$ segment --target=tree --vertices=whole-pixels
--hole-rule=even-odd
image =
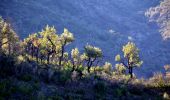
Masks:
[[[49,65],[50,61],[50,56],[51,56],[56,53],[56,45],[58,41],[58,36],[56,32],[56,29],[54,27],[50,27],[47,25],[44,30],[39,33],[40,34],[41,48],[46,50],[45,52],[43,49],[41,53],[46,53],[47,57],[47,62]]]
[[[160,31],[162,35],[163,39],[167,39],[170,38],[170,0],[162,0],[160,4],[161,5],[159,5],[155,7],[151,7],[145,14],[149,19],[151,22],[155,22],[158,23],[159,27],[160,25]]]
[[[11,25],[3,20],[1,16],[0,19],[0,52],[5,51],[3,52],[7,54],[8,53],[10,55],[14,53],[15,49],[17,49],[17,48],[19,45],[19,38],[15,32],[12,28]]]
[[[122,56],[118,55],[115,57],[115,61],[121,62],[119,63],[121,64],[129,70],[129,75],[130,73],[131,78],[133,78],[133,68],[138,67],[140,67],[142,65],[143,61],[140,60],[139,55],[139,50],[133,42],[128,42],[125,46],[124,45],[122,50],[124,55],[121,59],[121,57]]]
[[[89,45],[86,45],[85,48],[85,53],[87,57],[86,61],[87,61],[88,72],[90,73],[90,69],[93,64],[97,59],[102,57],[102,50],[100,48]]]
[[[74,48],[76,49],[72,49],[71,54],[73,67],[72,71],[74,71],[78,64],[80,59],[79,56],[79,52],[78,48]]]
[[[74,48],[73,50],[72,48],[71,55],[71,59],[73,68],[72,71],[73,71],[77,70],[79,66],[83,65],[84,60],[88,57],[84,54],[86,53],[83,53],[81,56],[79,51],[78,48]]]
[[[69,29],[64,28],[64,31],[59,38],[60,43],[61,45],[60,49],[61,51],[59,59],[59,65],[60,67],[63,60],[65,50],[65,46],[69,44],[74,41],[74,37],[72,33],[67,30]]]

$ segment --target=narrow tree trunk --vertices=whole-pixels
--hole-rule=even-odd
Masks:
[[[36,60],[38,64],[39,59],[38,58],[39,52],[38,48],[36,54]]]
[[[8,52],[10,56],[11,54],[11,44],[9,42],[8,47]]]
[[[40,61],[42,65],[42,58],[40,58]]]
[[[35,47],[31,46],[31,53],[33,59],[34,53],[34,48]]]
[[[88,69],[88,73],[90,73],[90,63],[91,59],[89,57],[87,65]]]
[[[48,54],[47,57],[47,64],[51,63],[50,62],[49,59],[50,61],[50,54]]]
[[[133,78],[133,68],[131,66],[131,78]]]
[[[133,78],[133,72],[132,69],[133,71],[132,67],[129,67],[129,73],[131,78]]]
[[[61,52],[62,50],[61,55],[59,59],[59,65],[61,68],[61,62],[63,61],[64,51],[64,46],[63,44],[62,48]]]

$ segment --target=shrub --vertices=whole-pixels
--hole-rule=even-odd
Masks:
[[[22,93],[26,95],[30,95],[34,90],[33,87],[29,84],[23,84],[25,83],[21,84],[20,84],[18,88],[18,90],[21,94]]]
[[[112,70],[112,64],[108,62],[105,62],[104,66],[102,67],[104,67],[104,71],[107,73],[110,73]]]
[[[11,93],[11,91],[10,88],[9,90],[11,81],[7,80],[4,80],[0,82],[0,97],[9,97]]]
[[[158,87],[164,87],[166,84],[164,79],[162,73],[158,72],[153,74],[155,75],[151,78],[150,79],[150,80],[152,84],[150,84],[151,86]]]
[[[15,62],[15,61],[13,57],[8,56],[4,55],[0,55],[0,75],[4,77],[11,76],[15,74],[15,64],[14,66]]]
[[[62,72],[59,78],[59,82],[63,85],[65,85],[65,83],[69,81],[71,78],[71,71],[66,70]]]
[[[30,74],[26,74],[24,75],[20,75],[19,78],[21,80],[27,82],[32,80],[32,76]]]
[[[107,88],[106,83],[101,81],[98,81],[94,86],[94,92],[101,95],[105,95]]]

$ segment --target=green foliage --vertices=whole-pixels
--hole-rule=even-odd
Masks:
[[[34,90],[32,86],[30,84],[22,83],[23,84],[19,85],[18,90],[19,92],[25,94],[25,95],[29,95],[32,94],[32,93]]]
[[[95,94],[96,98],[100,99],[104,97],[106,94],[107,90],[107,86],[105,82],[99,81],[93,86],[95,87],[93,87]]]
[[[122,52],[123,50],[124,56],[124,58],[127,58],[129,62],[132,67],[137,67],[135,66],[140,67],[141,66],[143,62],[141,60],[140,62],[139,54],[139,50],[133,42],[127,42],[129,43],[124,46],[123,47]]]
[[[120,75],[125,74],[126,70],[126,66],[125,68],[123,64],[116,64],[115,66],[116,72]]]
[[[71,81],[71,77],[72,71],[71,73],[72,68],[67,66],[68,67],[65,67],[61,73],[60,77],[59,78],[59,82],[63,85],[65,85],[67,81],[68,82],[70,79]]]
[[[102,57],[102,50],[100,48],[89,45],[86,45],[85,48],[85,52],[86,56],[88,56],[90,58],[95,58]]]
[[[105,72],[110,73],[108,72],[112,72],[112,64],[108,62],[105,62],[104,66],[103,67]]]
[[[23,81],[27,82],[32,80],[32,76],[29,74],[26,74],[19,76],[19,79]]]
[[[116,61],[121,61],[121,59],[120,55],[116,55],[115,60]]]
[[[121,64],[115,65],[117,66],[117,70],[119,70],[120,74],[122,70],[123,72],[125,69],[124,67],[128,68],[129,72],[129,75],[130,73],[132,79],[133,75],[133,68],[136,67],[140,67],[142,65],[143,61],[140,60],[139,54],[139,50],[136,46],[135,43],[131,42],[129,42],[124,46],[123,47],[122,52],[123,50],[124,57],[121,58],[120,55],[117,55],[115,58],[115,60],[119,62]]]
[[[9,88],[11,81],[7,80],[4,80],[0,82],[0,97],[6,97],[10,96],[11,92],[11,90]]]
[[[60,37],[60,41],[62,45],[66,45],[74,41],[74,37],[72,33],[67,30],[69,29],[64,28],[64,32],[62,33]]]
[[[19,51],[19,39],[17,35],[12,28],[11,25],[3,20],[1,16],[0,18],[0,50],[1,54],[2,52],[9,55],[14,54],[15,54]],[[16,51],[17,49],[18,51]]]
[[[157,87],[165,87],[166,85],[166,83],[163,77],[162,73],[158,72],[153,74],[155,75],[151,78],[150,77],[150,82],[151,80],[152,84],[150,84],[150,86]]]
[[[72,57],[75,62],[78,61],[79,57],[78,59],[79,55],[79,51],[78,48],[74,48],[76,49],[72,49],[71,54]]]

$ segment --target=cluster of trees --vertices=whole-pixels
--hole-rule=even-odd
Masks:
[[[68,31],[69,30],[65,28],[63,33],[59,35],[56,33],[56,29],[54,27],[50,27],[47,25],[43,31],[29,35],[27,39],[26,37],[22,43],[23,51],[23,52],[29,54],[27,55],[31,55],[33,59],[35,57],[37,62],[39,62],[40,60],[41,64],[43,60],[46,60],[48,64],[53,63],[57,64],[60,67],[64,65],[66,63],[71,63],[73,67],[73,71],[76,70],[77,67],[83,65],[81,64],[87,63],[88,71],[89,73],[91,67],[94,63],[96,61],[97,63],[98,58],[100,58],[102,57],[102,53],[101,49],[98,48],[90,45],[86,45],[85,48],[85,52],[82,54],[81,55],[78,49],[79,48],[76,48],[72,49],[71,54],[71,56],[69,56],[69,53],[65,51],[66,46],[73,42],[74,41],[74,37],[72,33]]]
[[[162,34],[163,39],[167,39],[170,38],[170,0],[162,0],[160,4],[161,5],[155,6],[157,7],[152,7],[145,13],[146,15],[149,19],[151,21],[158,23],[158,24],[160,27],[160,31]]]
[[[79,67],[85,67],[87,68],[87,72],[90,73],[90,71],[91,67],[95,67],[99,66],[99,62],[102,60],[103,54],[101,49],[97,47],[90,45],[86,45],[84,48],[84,52],[82,53],[79,52],[78,48],[76,48],[72,49],[70,53],[66,52],[66,46],[73,42],[75,39],[73,35],[69,30],[65,28],[63,33],[61,34],[57,34],[56,29],[47,25],[41,32],[35,33],[30,35],[22,41],[19,41],[19,39],[15,32],[13,31],[12,27],[1,18],[0,21],[0,33],[1,31],[0,37],[1,41],[0,42],[0,51],[10,55],[16,53],[19,55],[22,55],[29,58],[30,61],[32,57],[34,59],[39,63],[54,64],[59,68],[63,68],[61,67],[64,66],[68,65],[72,67],[72,71],[78,71]],[[115,67],[119,74],[126,74],[126,69],[130,70],[128,72],[131,76],[132,79],[133,75],[133,68],[141,66],[142,62],[140,59],[139,54],[139,50],[133,42],[129,42],[123,47],[122,51],[124,54],[122,57],[119,55],[116,56],[115,59],[118,63]],[[108,72],[112,70],[112,64],[106,61],[103,68]]]

